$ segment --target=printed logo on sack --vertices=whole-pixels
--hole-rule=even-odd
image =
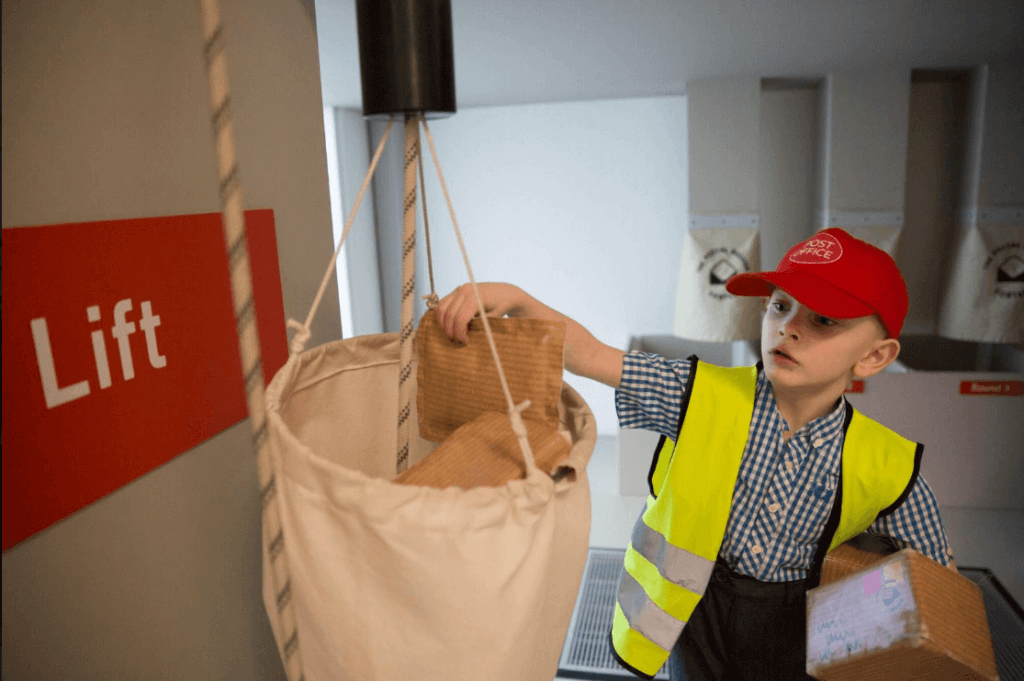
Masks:
[[[1024,297],[1024,249],[1020,242],[1013,241],[999,245],[991,251],[984,264],[984,269],[992,274],[992,279],[994,283],[994,295],[1005,298],[1019,298]]]
[[[798,246],[791,252],[789,259],[793,262],[803,264],[826,264],[834,262],[840,259],[843,253],[842,247],[838,240],[830,234],[820,233]]]
[[[697,272],[701,273],[707,270],[708,284],[708,295],[717,300],[725,300],[732,297],[725,289],[726,282],[734,275],[750,271],[749,261],[736,249],[721,247],[711,249],[706,252],[697,268]]]

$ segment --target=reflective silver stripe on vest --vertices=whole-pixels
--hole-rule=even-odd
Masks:
[[[641,516],[635,524],[631,539],[632,548],[657,567],[659,571],[666,579],[695,593],[703,595],[712,573],[715,563],[691,552],[668,543],[664,536],[646,525]]]
[[[671,651],[685,626],[685,622],[678,620],[663,610],[649,598],[641,585],[623,568],[621,575],[618,594],[618,602],[630,627],[666,651]]]

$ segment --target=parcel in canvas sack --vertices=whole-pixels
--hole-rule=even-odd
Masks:
[[[400,338],[396,333],[339,340],[293,355],[267,388],[269,437],[291,578],[289,590],[274,594],[268,558],[264,554],[264,600],[269,612],[284,598],[293,602],[306,680],[317,681],[418,679],[550,680],[554,675],[586,559],[589,535],[590,497],[586,468],[597,435],[592,411],[572,388],[562,384],[559,395],[560,425],[573,444],[558,483],[540,468],[502,486],[460,490],[394,484]],[[409,462],[414,467],[435,446],[413,434]],[[288,644],[275,618],[270,618],[280,650]]]
[[[424,485],[443,489],[451,485],[466,489],[481,486],[499,486],[526,476],[528,467],[508,413],[499,375],[480,319],[472,320],[466,344],[449,339],[441,328],[434,311],[429,309],[421,318],[416,337],[418,364],[417,402],[419,433],[425,440],[444,440],[434,452],[396,477],[395,483]],[[560,396],[563,371],[564,323],[535,319],[491,319],[491,334],[504,368],[504,376],[514,403],[530,405],[521,412],[535,464],[542,471],[562,475],[556,468],[570,455],[571,435],[560,426]]]
[[[441,328],[434,311],[430,310],[422,316],[417,331],[417,350],[419,358],[417,400],[420,434],[425,439],[437,442],[447,437],[457,429],[486,412],[506,412],[506,404],[496,366],[479,317],[469,323],[467,344],[449,339]],[[559,422],[558,407],[562,382],[565,324],[539,319],[496,318],[489,320],[497,352],[501,359],[509,389],[516,405],[528,399],[532,405],[522,413],[523,417],[555,428]]]

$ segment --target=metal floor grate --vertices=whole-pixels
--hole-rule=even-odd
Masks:
[[[958,568],[959,572],[979,585],[982,592],[1000,681],[1024,681],[1024,613],[990,570],[979,568]]]
[[[582,583],[559,663],[558,677],[568,679],[586,679],[592,681],[611,681],[636,678],[615,661],[609,649],[608,636],[612,622],[617,585],[625,550],[591,548],[589,553]],[[1000,681],[1024,681],[1024,613],[989,569],[980,568],[959,568],[960,573],[978,584],[982,590]],[[656,679],[669,680],[667,665],[659,671]]]
[[[559,664],[558,678],[604,681],[637,678],[617,663],[610,651],[608,638],[613,618],[616,593],[625,550],[591,548],[589,553],[582,583]],[[668,670],[665,665],[655,678],[669,680]]]

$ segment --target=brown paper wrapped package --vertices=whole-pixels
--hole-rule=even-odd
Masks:
[[[466,489],[482,486],[496,487],[525,476],[526,469],[519,443],[512,429],[505,399],[481,321],[475,318],[469,327],[469,342],[465,345],[451,340],[444,334],[433,311],[428,311],[420,321],[416,345],[419,353],[417,405],[421,438],[442,442],[435,451],[397,477],[394,483],[443,488],[454,486]],[[570,438],[559,430],[558,403],[562,380],[564,324],[532,319],[490,319],[490,324],[509,388],[516,405],[527,399],[532,405],[522,414],[537,467],[549,473],[570,454]]]
[[[444,488],[454,486],[466,489],[482,486],[501,486],[511,480],[524,478],[526,471],[518,440],[512,429],[507,413],[488,412],[459,428],[422,461],[395,478],[394,483]],[[537,466],[541,471],[550,472],[569,456],[571,447],[568,439],[555,429],[535,421],[525,421],[529,441]]]
[[[507,413],[508,408],[480,318],[470,323],[467,345],[450,340],[441,328],[433,311],[428,311],[421,319],[417,334],[417,346],[419,355],[417,405],[421,438],[438,443],[459,428],[487,412]],[[518,404],[528,399],[532,404],[523,414],[523,418],[542,423],[553,429],[558,425],[558,404],[563,372],[564,324],[535,319],[488,319],[513,401]]]
[[[821,586],[808,592],[808,674],[824,681],[839,681],[925,679],[932,681],[996,681],[998,677],[981,590],[973,582],[911,549],[906,549],[888,556],[880,556],[852,549],[843,552],[849,561],[845,567],[867,560],[868,564],[828,583]],[[841,629],[834,630],[814,626],[817,612],[842,621],[864,621],[872,624],[866,628],[885,628],[885,622],[872,607],[872,597],[861,583],[869,572],[897,561],[913,593],[914,606],[891,632],[892,644],[858,650],[847,657],[822,666],[813,659],[810,649],[812,637],[823,633],[843,634]],[[860,596],[855,607],[844,609],[838,607],[841,590]]]
[[[891,552],[885,553],[866,550],[854,546],[849,543],[845,543],[838,546],[827,554],[822,567],[820,585],[825,585],[862,569],[886,558]]]

